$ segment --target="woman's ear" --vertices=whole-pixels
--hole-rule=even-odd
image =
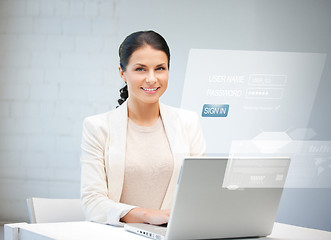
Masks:
[[[119,72],[120,76],[123,80],[126,84],[126,78],[124,72],[120,66],[119,68]]]

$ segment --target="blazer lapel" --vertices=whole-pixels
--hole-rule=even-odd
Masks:
[[[116,202],[119,202],[122,193],[124,177],[125,159],[126,146],[127,126],[128,117],[127,110],[127,102],[125,102],[114,111],[110,118],[110,123],[109,121],[110,129],[109,156],[109,168],[108,170],[109,174],[108,185],[110,197],[112,199]]]
[[[185,145],[183,141],[182,130],[180,123],[179,118],[176,111],[172,111],[166,106],[160,103],[160,112],[166,133],[170,146],[173,155],[174,163],[173,173],[169,183],[169,185],[161,207],[161,209],[167,209],[171,208],[172,203],[177,182],[183,158],[185,155],[186,150],[184,149]]]

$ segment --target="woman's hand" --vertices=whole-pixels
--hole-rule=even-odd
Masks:
[[[170,211],[170,209],[162,210],[154,210],[148,209],[146,213],[145,212],[146,219],[146,223],[154,224],[155,225],[159,225],[168,223],[169,219]]]
[[[123,217],[121,219],[122,222],[131,223],[147,223],[155,225],[160,225],[168,223],[170,213],[170,209],[160,210],[147,209],[139,208],[135,208],[130,211]]]

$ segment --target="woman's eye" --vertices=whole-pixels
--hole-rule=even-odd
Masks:
[[[160,67],[155,70],[165,70],[165,68],[164,67]]]
[[[136,71],[143,71],[145,69],[141,68],[137,68]]]

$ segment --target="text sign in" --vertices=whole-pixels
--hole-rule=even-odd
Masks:
[[[229,109],[229,104],[204,104],[203,106],[202,113],[202,117],[227,117]]]

